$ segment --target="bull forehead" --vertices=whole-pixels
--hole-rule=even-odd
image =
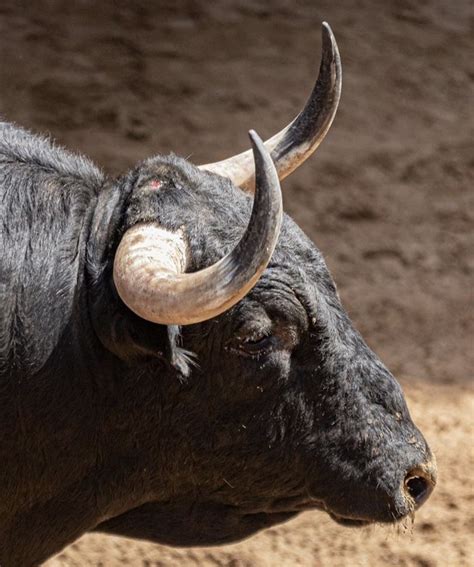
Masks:
[[[222,176],[202,171],[184,159],[173,155],[152,157],[138,167],[133,176],[133,186],[125,221],[127,228],[138,222],[158,222],[168,230],[184,230],[192,256],[191,270],[199,270],[216,262],[235,246],[245,230],[251,214],[253,198]],[[337,300],[336,287],[319,250],[288,215],[284,215],[280,236],[271,261],[257,288],[271,281],[275,287],[289,285],[298,296],[305,298],[305,306],[310,313],[315,309],[316,295],[330,296],[332,303]]]

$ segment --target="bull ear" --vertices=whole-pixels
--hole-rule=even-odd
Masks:
[[[175,370],[180,381],[185,381],[189,376],[193,366],[197,366],[194,353],[181,347],[181,327],[159,325],[149,322],[124,309],[108,309],[100,314],[100,327],[96,331],[103,345],[118,358],[126,362],[131,362],[139,360],[154,359]],[[115,302],[111,301],[103,304],[113,306]]]
[[[165,362],[168,354],[167,349],[168,334],[166,327],[152,324],[123,309],[114,308],[114,301],[108,301],[111,309],[104,310],[99,314],[94,314],[101,321],[96,327],[96,331],[101,341],[106,348],[122,360],[129,361],[150,357],[164,360]]]

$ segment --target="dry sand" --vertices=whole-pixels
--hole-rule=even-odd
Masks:
[[[266,137],[291,119],[309,92],[319,63],[320,21],[328,20],[340,44],[344,73],[343,99],[333,129],[313,160],[284,183],[286,208],[323,250],[350,315],[367,340],[402,382],[414,418],[438,455],[439,487],[411,524],[396,528],[342,529],[322,513],[309,513],[237,545],[220,548],[179,550],[97,534],[85,536],[45,564],[49,566],[271,566],[458,567],[474,565],[473,520],[473,392],[470,382],[474,366],[472,294],[473,256],[472,126],[469,122],[467,90],[474,75],[469,40],[473,11],[470,0],[330,1],[177,1],[3,1],[0,5],[0,111],[9,119],[33,129],[50,132],[67,147],[87,154],[111,172],[118,172],[152,153],[173,151],[198,163],[210,162],[247,147],[246,131],[252,127]]]

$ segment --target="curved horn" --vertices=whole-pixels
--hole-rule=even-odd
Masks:
[[[251,217],[247,229],[236,247],[214,265],[193,273],[183,273],[189,261],[189,253],[182,234],[168,231],[151,224],[135,225],[124,234],[116,253],[114,263],[114,282],[120,297],[129,308],[142,318],[155,323],[185,325],[207,320],[226,311],[246,295],[256,283],[269,262],[278,239],[282,217],[282,200],[278,176],[274,165],[261,140],[254,131],[249,132],[255,159],[256,189]]]
[[[285,178],[302,164],[317,148],[323,140],[333,121],[340,99],[342,79],[342,72],[339,51],[333,34],[329,25],[323,21],[322,28],[322,55],[318,79],[308,100],[303,110],[288,126],[266,141],[265,145],[275,164],[280,181]],[[234,184],[247,191],[253,192],[254,184],[254,176],[251,151],[250,150],[221,161],[199,166],[202,169],[230,178]]]

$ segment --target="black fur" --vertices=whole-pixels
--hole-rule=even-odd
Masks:
[[[413,509],[401,490],[406,471],[431,459],[428,447],[411,420],[399,386],[353,328],[338,299],[336,289],[320,253],[289,217],[285,217],[280,240],[269,267],[254,289],[235,307],[216,319],[183,328],[153,325],[132,314],[118,298],[112,279],[113,255],[123,233],[137,222],[152,221],[170,229],[185,228],[195,270],[214,263],[237,243],[249,219],[252,200],[226,179],[203,172],[177,156],[151,158],[120,179],[108,180],[94,165],[16,127],[3,123],[0,130],[0,477],[0,562],[3,567],[38,564],[86,531],[95,529],[175,545],[200,545],[235,541],[293,516],[311,503],[348,522],[394,521]]]

